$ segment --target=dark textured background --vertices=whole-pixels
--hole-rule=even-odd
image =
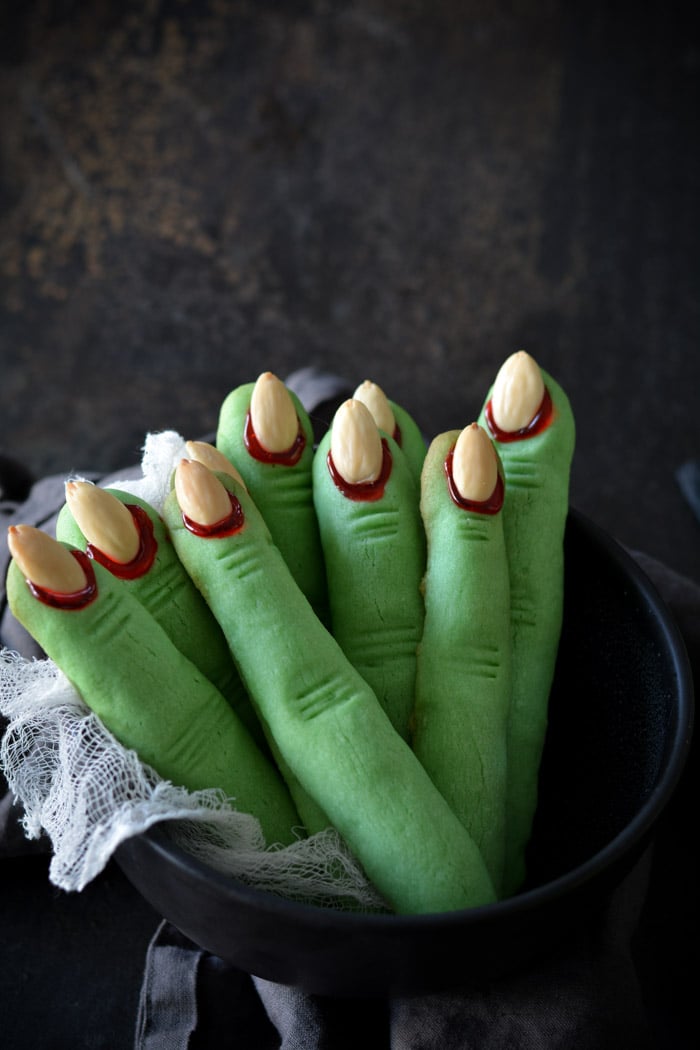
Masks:
[[[319,364],[357,381],[370,376],[413,413],[428,434],[471,421],[502,359],[524,346],[568,388],[578,418],[579,446],[572,482],[572,502],[622,539],[700,578],[697,527],[673,480],[676,467],[700,450],[700,237],[697,117],[699,41],[679,5],[447,2],[262,2],[16,2],[2,5],[0,244],[1,451],[22,458],[34,472],[113,469],[136,460],[146,431],[173,427],[189,437],[209,432],[228,389],[268,368],[283,376],[304,364]]]
[[[6,0],[0,7],[0,454],[21,460],[34,475],[75,470],[109,471],[137,461],[145,432],[173,427],[189,438],[211,431],[227,390],[269,368],[282,376],[308,363],[339,372],[353,383],[371,377],[412,412],[427,434],[471,422],[502,359],[524,346],[570,393],[579,425],[571,501],[619,539],[700,580],[698,525],[674,477],[679,465],[700,454],[700,287],[698,100],[700,44],[685,4],[475,2],[245,2]],[[11,893],[4,892],[5,955],[14,975],[4,1006],[17,1020],[33,982],[47,983],[41,939],[65,940],[68,963],[35,1006],[35,1022],[47,1025],[63,1003],[66,1032],[87,1031],[85,1046],[118,1048],[129,1044],[143,953],[156,919],[112,869],[77,900],[48,889],[43,865],[16,859]]]

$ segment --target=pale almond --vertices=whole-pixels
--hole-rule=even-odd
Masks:
[[[83,570],[68,548],[43,531],[28,525],[9,526],[8,533],[8,546],[11,554],[25,578],[37,586],[61,594],[71,594],[84,589],[87,581]]]
[[[483,502],[491,497],[495,489],[498,475],[497,459],[494,447],[485,430],[476,423],[472,423],[461,431],[455,445],[452,463],[452,475],[454,484],[458,492],[464,499],[474,502]]]
[[[333,419],[331,435],[331,454],[334,466],[343,479],[350,484],[370,483],[376,480],[382,471],[383,451],[380,434],[371,412],[362,402],[349,398],[338,409]]]
[[[371,380],[365,380],[358,386],[353,395],[353,399],[361,401],[370,411],[378,428],[388,435],[393,436],[396,424],[394,413],[382,388]]]
[[[271,372],[265,372],[258,377],[252,392],[250,410],[252,428],[259,443],[269,453],[284,453],[292,447],[297,437],[299,425],[295,406],[289,392],[284,384]]]
[[[245,488],[245,484],[239,472],[230,460],[214,446],[209,443],[200,441],[186,441],[186,450],[190,459],[201,463],[212,471],[226,474],[231,477]]]
[[[231,513],[231,503],[229,493],[218,478],[208,468],[198,461],[182,459],[175,472],[175,489],[178,502],[184,514],[195,523],[205,526],[211,526],[225,519]]]
[[[513,433],[526,427],[537,413],[544,395],[544,383],[540,369],[534,359],[525,351],[518,351],[509,357],[500,368],[495,380],[491,400],[491,406],[494,421],[499,428],[508,433]]]
[[[71,481],[66,484],[66,502],[77,524],[88,543],[96,548],[115,562],[127,564],[135,558],[139,550],[140,540],[138,529],[129,510],[117,497],[96,485],[88,482]]]

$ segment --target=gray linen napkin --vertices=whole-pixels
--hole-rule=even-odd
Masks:
[[[197,1050],[206,1046],[223,1050],[381,1050],[593,1050],[654,1047],[654,1043],[629,945],[645,898],[650,860],[648,852],[621,886],[601,918],[564,947],[524,973],[494,981],[467,985],[456,993],[407,998],[364,1000],[322,997],[246,975],[201,951],[167,922],[162,923],[149,946],[134,1050]],[[225,990],[223,996],[212,995],[212,986]]]

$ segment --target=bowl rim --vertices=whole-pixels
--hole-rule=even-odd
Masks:
[[[507,898],[473,908],[416,914],[375,913],[348,911],[284,897],[217,871],[168,838],[162,820],[135,836],[148,848],[176,863],[179,869],[196,881],[205,880],[242,905],[262,909],[270,916],[288,917],[292,914],[312,927],[340,933],[357,929],[358,922],[366,932],[390,930],[398,934],[457,925],[479,926],[497,917],[501,919],[527,912],[541,905],[551,905],[572,892],[577,891],[644,845],[654,825],[670,800],[681,778],[691,746],[694,720],[693,680],[684,640],[672,613],[653,582],[627,549],[588,517],[574,508],[570,508],[568,518],[576,528],[598,544],[618,567],[624,570],[647,605],[653,609],[676,674],[676,726],[659,779],[643,804],[630,821],[604,846],[584,861],[559,876]]]

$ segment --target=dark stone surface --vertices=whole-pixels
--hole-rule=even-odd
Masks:
[[[357,380],[373,377],[431,433],[471,422],[503,358],[523,346],[568,389],[578,420],[578,446],[572,479],[572,503],[623,541],[700,580],[699,526],[675,479],[677,467],[700,454],[700,265],[697,109],[700,48],[688,5],[445,2],[271,2],[12,0],[0,8],[0,455],[19,460],[33,473],[108,471],[137,461],[145,432],[175,427],[187,438],[211,431],[227,390],[269,368],[281,375],[311,363]],[[1,929],[10,939],[13,978],[0,1008],[15,1018],[41,987],[40,1021],[61,1010],[69,1043],[45,1041],[41,1046],[129,1046],[141,965],[154,917],[115,872],[72,901],[49,888],[41,860],[3,861]],[[66,972],[79,986],[67,996],[65,974],[53,988],[42,962],[42,943],[53,949],[65,938]],[[89,998],[112,993],[109,1039],[98,1042],[102,1014]],[[103,970],[89,958],[93,942],[104,944]]]

